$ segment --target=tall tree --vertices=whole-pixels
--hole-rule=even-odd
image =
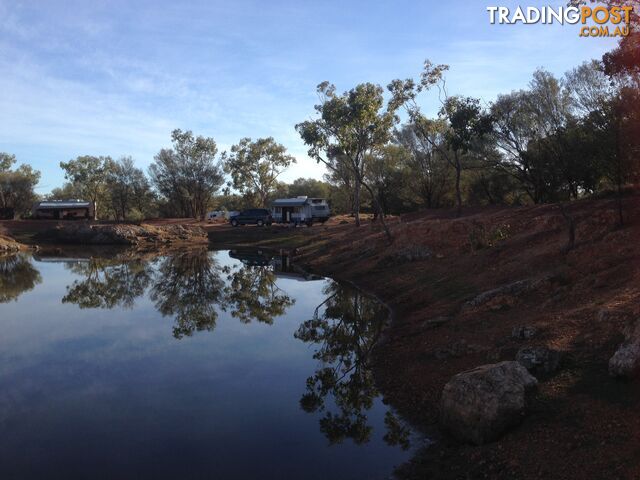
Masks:
[[[490,108],[494,121],[494,137],[496,145],[502,156],[498,166],[516,177],[534,203],[557,201],[566,193],[571,191],[572,178],[568,178],[565,174],[575,172],[566,164],[573,159],[565,155],[566,151],[563,147],[562,134],[574,123],[573,104],[570,91],[564,87],[565,82],[542,70],[537,70],[528,90],[522,90],[505,95],[500,95]]]
[[[40,172],[35,170],[29,165],[23,164],[12,170],[12,168],[16,161],[15,156],[5,153],[0,153],[0,209],[3,210],[3,216],[14,215],[14,216],[27,213],[37,198],[37,196],[34,189],[40,178]]]
[[[463,157],[469,153],[492,129],[492,120],[491,116],[483,112],[478,99],[467,97],[454,96],[446,99],[440,113],[448,122],[449,126],[444,135],[446,147],[454,153],[446,157],[452,165],[455,171],[455,185],[457,214],[460,215],[462,206],[462,200],[460,180],[463,168]]]
[[[408,114],[415,133],[419,137],[421,142],[425,144],[448,162],[455,169],[455,182],[457,211],[459,216],[462,206],[462,199],[460,183],[462,171],[464,167],[464,158],[483,136],[491,131],[491,116],[483,111],[478,100],[473,98],[456,96],[448,97],[445,86],[444,74],[450,68],[446,65],[435,65],[426,59],[419,83],[412,79],[402,80],[395,80],[389,84],[388,89],[393,97],[392,103],[404,106]],[[438,87],[441,106],[439,114],[440,126],[437,121],[427,118],[422,112],[417,102],[417,98],[420,93],[434,88]],[[436,126],[445,127],[442,131],[442,137],[433,134],[437,131]]]
[[[217,146],[213,138],[194,136],[191,131],[182,131],[177,129],[172,132],[173,149],[163,149],[155,156],[155,160],[149,169],[151,180],[158,192],[170,205],[172,210],[183,216],[198,218],[204,218],[213,197],[222,185],[224,181],[221,165],[218,156]]]
[[[136,210],[141,214],[146,209],[145,207],[153,198],[149,183],[142,170],[135,167],[134,163],[131,157],[123,157],[116,161],[110,161],[107,166],[106,183],[109,194],[110,202],[116,219],[126,220],[132,209]]]
[[[413,174],[413,178],[416,184],[416,189],[424,205],[428,208],[438,208],[442,206],[450,184],[451,168],[449,163],[440,152],[444,147],[444,133],[447,127],[442,121],[433,121],[428,125],[424,125],[422,131],[413,123],[405,124],[395,135],[395,140],[398,144],[402,145],[409,155],[408,163]]]
[[[377,150],[390,141],[393,126],[399,121],[395,113],[399,105],[390,102],[385,106],[383,90],[380,86],[369,83],[360,84],[351,90],[340,95],[336,93],[335,86],[327,82],[323,82],[316,88],[322,102],[314,107],[320,118],[296,124],[296,128],[309,149],[309,156],[317,161],[323,163],[329,170],[338,173],[342,167],[353,177],[354,208],[356,220],[356,225],[360,225],[360,189],[364,187],[370,194],[389,240],[392,238],[384,219],[381,207],[372,189],[365,180],[367,162]]]
[[[110,157],[98,156],[90,156],[80,156],[73,160],[66,162],[60,162],[60,166],[65,172],[65,179],[69,181],[72,185],[74,190],[80,194],[84,200],[90,201],[96,204],[95,216],[97,219],[99,207],[98,201],[104,198],[106,187],[107,165],[112,161]]]
[[[367,182],[371,187],[383,212],[394,213],[400,213],[404,210],[403,205],[405,198],[406,187],[408,180],[413,174],[407,171],[409,153],[401,146],[394,144],[390,144],[379,149],[373,157],[368,160],[369,165],[366,174]]]
[[[260,138],[253,142],[250,138],[244,138],[236,145],[232,146],[230,154],[224,164],[225,172],[231,175],[233,187],[247,197],[255,197],[261,206],[265,206],[270,196],[278,186],[278,178],[291,164],[296,162],[295,157],[287,154],[284,146],[277,143],[272,137]]]

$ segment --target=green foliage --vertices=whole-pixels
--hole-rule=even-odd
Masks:
[[[109,199],[109,203],[115,219],[140,221],[146,216],[152,213],[151,207],[154,203],[154,197],[149,182],[141,169],[136,168],[131,157],[123,157],[118,161],[109,160],[106,165],[106,177],[105,181]]]
[[[87,201],[95,202],[97,206],[96,211],[96,217],[99,216],[98,212],[107,198],[106,182],[108,166],[112,160],[110,157],[98,156],[90,156],[86,155],[67,162],[60,162],[60,166],[65,172],[65,179],[71,183],[74,192],[79,193],[78,197]]]
[[[447,196],[453,184],[452,168],[446,157],[442,153],[446,124],[442,120],[438,121],[423,122],[422,127],[410,122],[395,132],[395,142],[403,147],[408,154],[406,168],[409,173],[408,177],[409,187],[416,194],[412,202],[414,206],[424,206],[428,208],[438,208],[447,205]]]
[[[278,187],[277,177],[297,160],[293,156],[287,154],[284,146],[275,142],[273,138],[261,138],[253,141],[249,138],[244,138],[236,145],[232,146],[230,154],[224,163],[225,172],[231,175],[233,187],[246,197],[253,200],[254,206],[266,207],[270,197]]]
[[[23,164],[13,170],[11,169],[16,161],[15,156],[4,153],[0,153],[0,209],[6,212],[12,212],[14,216],[29,214],[32,204],[38,199],[34,189],[40,178],[40,172],[33,169],[30,165]]]
[[[149,171],[152,183],[164,201],[165,214],[196,218],[204,218],[214,196],[224,182],[222,170],[218,156],[218,150],[215,141],[211,138],[196,136],[190,131],[182,131],[177,129],[172,132],[173,149],[162,149],[154,158],[154,163],[150,166]]]
[[[330,198],[331,186],[329,183],[319,180],[311,178],[298,178],[288,185],[288,196],[292,197],[305,196],[319,198]]]
[[[4,173],[10,170],[13,165],[15,164],[16,160],[16,159],[15,155],[9,154],[4,152],[0,152],[0,173]]]
[[[353,289],[333,282],[325,291],[327,298],[316,309],[313,318],[302,323],[295,335],[298,339],[316,346],[314,357],[321,363],[315,373],[307,379],[305,392],[300,399],[301,408],[307,412],[323,412],[319,428],[331,444],[350,439],[359,444],[368,442],[373,432],[372,427],[368,424],[367,413],[373,406],[373,400],[378,394],[370,365],[373,347],[380,338],[388,313],[383,306]],[[409,440],[396,423],[389,418],[387,425],[390,429],[385,439],[395,445]]]
[[[33,289],[38,284],[42,281],[40,273],[33,266],[29,259],[24,255],[20,254],[18,255],[0,257],[0,303],[5,303],[16,300],[22,294]]]
[[[243,323],[249,323],[253,320],[263,323],[272,324],[275,318],[284,314],[286,310],[294,304],[294,300],[276,285],[276,277],[271,265],[257,265],[255,266],[243,266],[230,271],[228,277],[228,283],[224,290],[226,308],[230,310],[232,316],[239,319]]]
[[[353,211],[356,217],[356,224],[359,225],[360,199],[361,187],[364,186],[370,193],[374,202],[380,210],[375,194],[367,183],[365,176],[369,161],[379,148],[391,141],[392,129],[398,120],[395,114],[398,106],[390,101],[385,108],[382,87],[369,83],[363,83],[340,95],[336,94],[335,86],[327,82],[322,82],[317,89],[322,102],[315,106],[318,118],[297,124],[296,128],[305,143],[309,148],[308,153],[310,157],[324,164],[336,178],[353,191]]]

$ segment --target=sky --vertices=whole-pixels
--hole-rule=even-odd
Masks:
[[[488,104],[499,94],[526,87],[535,69],[541,66],[558,75],[587,60],[598,57],[615,46],[614,39],[579,38],[577,25],[490,25],[487,5],[517,6],[517,2],[490,3],[482,0],[309,1],[302,0],[166,1],[68,1],[46,0],[34,1],[0,0],[0,150],[15,154],[19,163],[29,163],[43,173],[37,192],[45,194],[65,181],[58,163],[83,155],[132,156],[139,167],[146,170],[158,151],[171,145],[170,134],[175,127],[213,138],[224,151],[244,137],[257,138],[271,136],[286,147],[299,161],[280,177],[287,182],[299,177],[321,178],[325,170],[306,155],[306,149],[295,129],[295,124],[313,117],[317,85],[325,79],[333,83],[341,93],[364,81],[386,86],[394,78],[418,77],[425,59],[450,65],[447,80],[447,93],[478,97]],[[421,101],[426,112],[435,113],[439,106],[435,97],[426,95]],[[529,1],[521,6],[564,5],[566,1]]]

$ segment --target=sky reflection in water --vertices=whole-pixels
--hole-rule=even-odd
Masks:
[[[369,368],[370,352],[382,329],[387,313],[376,303],[351,288],[328,280],[307,278],[288,270],[285,259],[251,251],[212,252],[198,250],[161,257],[138,257],[124,253],[108,258],[0,257],[0,478],[50,478],[53,471],[60,478],[389,478],[394,467],[408,459],[410,431],[380,400]]]

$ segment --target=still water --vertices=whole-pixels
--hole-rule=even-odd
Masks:
[[[60,478],[283,479],[364,479],[391,478],[394,468],[409,458],[415,438],[408,427],[381,400],[370,369],[371,349],[381,334],[388,313],[379,304],[350,287],[332,281],[292,272],[286,259],[253,251],[192,251],[164,256],[139,256],[122,252],[110,256],[78,254],[74,258],[30,255],[0,257],[0,479]]]

